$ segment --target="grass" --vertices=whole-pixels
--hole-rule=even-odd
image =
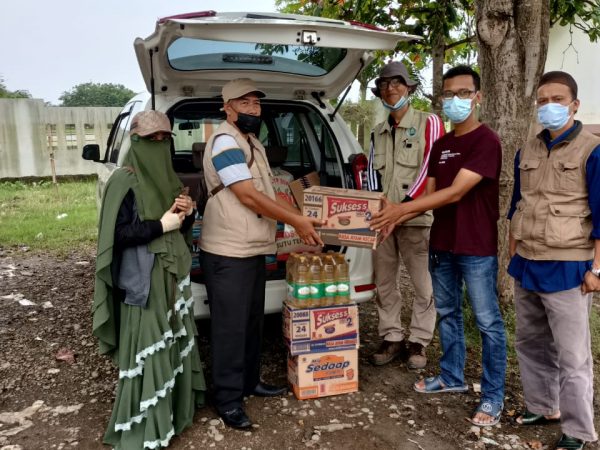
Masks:
[[[514,304],[510,303],[501,305],[501,311],[505,324],[507,343],[507,371],[515,373],[518,371],[518,364],[515,345],[516,318]],[[465,341],[468,349],[477,355],[479,361],[481,357],[481,339],[479,331],[476,325],[473,312],[465,294],[463,302],[463,311],[465,335]],[[590,328],[592,352],[593,361],[600,359],[600,304],[598,295],[596,294],[590,314]],[[598,366],[596,370],[600,369]]]
[[[31,182],[15,181],[0,182],[0,247],[28,247],[32,251],[41,250],[61,254],[66,254],[72,251],[91,249],[95,245],[97,234],[97,215],[95,195],[96,187],[96,179],[62,181],[55,185],[48,181],[35,181]]]

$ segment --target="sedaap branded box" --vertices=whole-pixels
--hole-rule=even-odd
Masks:
[[[358,350],[335,351],[324,353],[313,353],[288,357],[288,380],[296,397],[301,400],[354,392],[358,391]]]
[[[314,352],[325,352],[333,350],[342,350],[357,349],[359,345],[358,309],[357,304],[309,308],[295,308],[284,302],[283,317],[283,331],[285,340],[291,355],[296,355]]]
[[[328,220],[325,226],[318,228],[322,241],[327,244],[370,248],[375,249],[381,240],[381,233],[377,231],[370,231],[369,226],[372,215],[380,210],[382,206],[381,193],[358,190],[313,186],[304,190],[303,212],[305,216]]]

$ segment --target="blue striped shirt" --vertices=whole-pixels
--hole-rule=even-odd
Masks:
[[[546,261],[530,260],[515,254],[511,260],[507,272],[518,281],[524,289],[536,292],[551,293],[571,289],[581,285],[586,271],[591,267],[591,261]],[[588,189],[588,200],[592,216],[593,228],[590,239],[600,239],[600,146],[596,146],[586,162],[586,181]],[[521,199],[519,163],[520,157],[520,151],[515,155],[514,168],[514,186],[510,209],[507,216],[510,221],[515,211],[517,203]],[[549,151],[558,143],[568,139],[580,123],[576,121],[574,125],[552,141],[547,130],[542,131],[542,135]]]
[[[224,134],[219,136],[214,140],[212,148],[212,162],[222,183],[226,187],[237,182],[253,178],[247,165],[244,153],[232,136]]]

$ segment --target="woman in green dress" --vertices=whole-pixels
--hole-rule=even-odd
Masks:
[[[184,233],[190,230],[194,220],[193,204],[172,168],[170,155],[171,125],[166,115],[156,111],[143,111],[133,118],[131,128],[131,147],[121,167],[112,174],[106,186],[100,215],[93,316],[93,333],[99,340],[100,352],[110,356],[120,369],[116,398],[104,442],[118,449],[130,450],[167,447],[171,438],[192,423],[195,409],[204,403],[205,383],[195,337],[197,333],[193,316],[193,301],[189,276],[191,257]]]

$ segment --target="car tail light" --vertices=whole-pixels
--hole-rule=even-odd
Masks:
[[[351,20],[349,22],[351,25],[360,27],[376,31],[386,31],[388,30],[382,28],[375,25],[364,23],[359,21]]]
[[[367,181],[366,183],[368,160],[364,154],[360,153],[355,156],[351,163],[353,178],[354,176],[355,189],[360,190],[367,189]]]
[[[365,284],[363,285],[358,285],[354,287],[355,291],[355,292],[360,293],[358,292],[363,292],[376,289],[376,285],[374,284]]]

